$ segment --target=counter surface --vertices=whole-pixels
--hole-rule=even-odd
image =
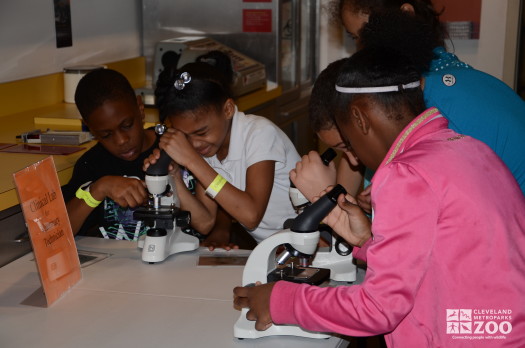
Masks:
[[[78,348],[105,347],[304,347],[344,347],[349,343],[338,337],[320,340],[286,336],[239,340],[233,337],[233,326],[240,314],[232,305],[232,288],[241,283],[243,266],[198,266],[199,251],[172,255],[161,264],[148,264],[141,261],[140,253],[133,242],[109,240],[99,238],[77,237],[77,248],[81,250],[108,254],[110,256],[82,269],[83,279],[61,299],[49,308],[41,308],[20,304],[40,286],[36,267],[31,253],[1,268],[0,273],[0,346],[4,348],[17,347],[74,347]]]

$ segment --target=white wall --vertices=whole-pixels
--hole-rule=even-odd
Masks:
[[[520,0],[482,0],[480,31],[480,40],[455,40],[452,44],[448,43],[448,49],[453,52],[462,60],[481,70],[501,79],[511,87],[515,87],[517,41],[518,37]],[[354,52],[355,48],[347,44],[352,40],[344,40],[344,30],[337,24],[331,22],[325,12],[321,17],[321,40],[320,71],[333,61],[346,56]],[[323,5],[328,4],[330,0],[320,0]]]
[[[476,67],[501,79],[514,89],[516,81],[516,71],[518,39],[520,10],[520,0],[482,0],[482,6],[479,47]]]
[[[1,0],[0,8],[0,83],[59,72],[66,66],[85,64],[97,64],[141,56],[141,0],[71,0],[73,47],[56,49],[53,0],[19,0],[13,1]],[[463,60],[482,70],[502,79],[513,87],[514,82],[519,11],[520,0],[482,0],[482,8],[480,32],[480,40],[459,40],[454,42],[453,51]],[[324,69],[328,63],[351,54],[355,49],[352,42],[346,38],[343,30],[338,24],[332,23],[324,8],[330,0],[321,0],[321,11],[320,55],[319,70]]]
[[[355,46],[353,42],[346,33],[339,22],[333,21],[329,12],[328,6],[332,0],[320,0],[321,9],[320,22],[320,34],[319,39],[320,43],[319,68],[319,72],[323,70],[328,64],[336,60],[349,56],[355,52]]]
[[[141,0],[71,0],[73,47],[56,48],[54,13],[53,0],[1,0],[0,8],[0,83],[59,72],[66,66],[90,64],[98,64],[141,56]]]

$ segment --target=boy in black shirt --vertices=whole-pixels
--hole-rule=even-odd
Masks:
[[[68,184],[63,187],[63,193],[74,234],[91,235],[101,235],[106,238],[137,240],[139,236],[145,233],[146,229],[142,222],[133,220],[133,209],[146,203],[148,195],[144,181],[143,162],[158,145],[158,139],[153,129],[144,129],[144,105],[140,96],[136,96],[134,90],[123,75],[111,69],[101,69],[90,72],[80,80],[75,95],[75,101],[84,123],[99,143],[82,155],[75,165],[72,177]]]

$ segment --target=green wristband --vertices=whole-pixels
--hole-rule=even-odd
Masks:
[[[89,191],[89,185],[84,191],[83,187],[87,185],[83,184],[76,192],[76,197],[79,199],[84,200],[84,201],[88,206],[92,208],[96,208],[103,201],[99,201],[94,198],[93,197]]]

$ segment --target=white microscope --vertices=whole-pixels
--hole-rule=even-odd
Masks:
[[[265,283],[280,280],[286,280],[300,283],[319,284],[329,279],[331,270],[308,266],[308,258],[315,254],[319,242],[320,234],[318,227],[323,218],[337,205],[337,199],[340,194],[346,194],[345,190],[341,185],[337,185],[328,193],[312,204],[306,207],[303,212],[294,219],[290,228],[277,232],[257,245],[250,255],[244,269],[242,282],[243,286],[251,286],[258,282]],[[244,308],[234,327],[234,337],[241,339],[280,335],[288,335],[312,338],[330,338],[328,334],[306,330],[294,325],[273,325],[265,331],[256,331],[255,326],[255,321],[249,321],[246,317],[248,309]],[[292,255],[300,259],[299,265],[287,263]],[[276,255],[277,249],[284,244],[285,250],[280,256]]]
[[[141,207],[134,212],[134,219],[143,221],[149,228],[145,236],[138,241],[138,248],[142,248],[142,260],[151,263],[156,263],[164,261],[168,256],[177,253],[195,250],[199,247],[199,241],[197,237],[184,233],[181,229],[189,226],[191,218],[190,213],[179,209],[175,186],[171,179],[168,169],[172,159],[162,150],[161,155],[158,161],[147,169],[145,179],[146,185],[150,194],[153,196],[153,201],[146,207]],[[162,125],[156,125],[155,130],[158,134],[162,134],[166,128]]]
[[[330,271],[330,279],[335,281],[344,282],[354,282],[357,277],[357,266],[353,263],[353,258],[351,254],[352,248],[332,231],[328,226],[325,225],[320,227],[326,232],[331,234],[331,245],[327,247],[323,247],[318,249],[311,264],[314,267],[328,268]],[[290,182],[289,196],[293,206],[299,212],[305,209],[310,203],[306,197]],[[321,156],[321,159],[326,166],[335,158],[337,154],[332,148],[328,148]]]

